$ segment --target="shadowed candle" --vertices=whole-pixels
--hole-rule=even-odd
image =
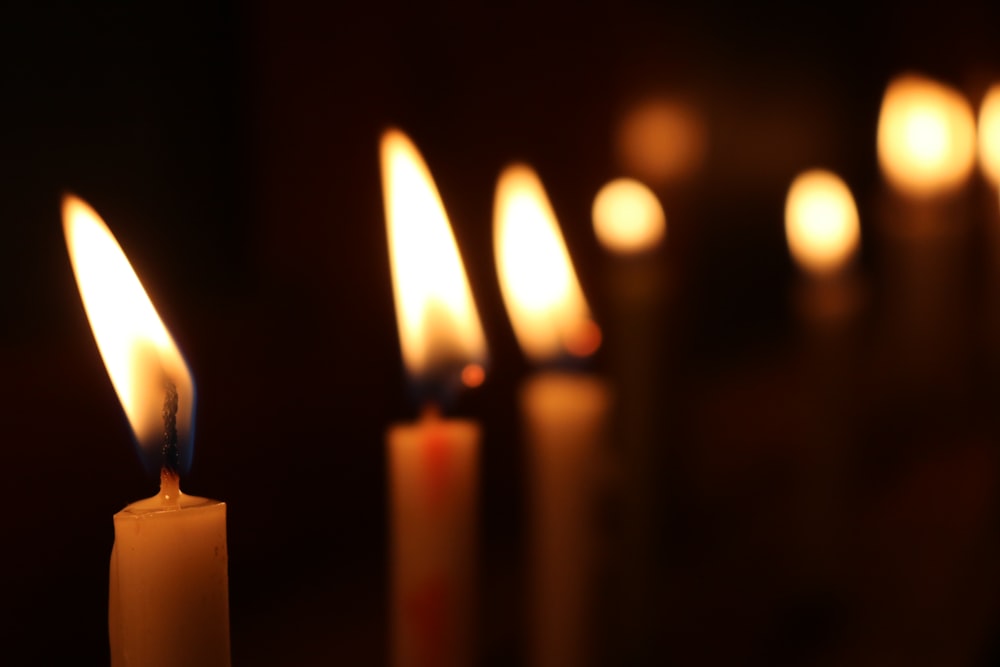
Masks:
[[[225,503],[187,495],[180,491],[179,474],[190,464],[194,421],[194,384],[187,365],[114,237],[95,211],[77,197],[67,196],[63,203],[64,232],[77,283],[99,349],[148,468],[160,469],[160,493],[130,505],[114,516],[115,540],[110,563],[109,632],[113,667],[169,667],[179,665],[198,667],[224,667],[230,664],[226,522]]]

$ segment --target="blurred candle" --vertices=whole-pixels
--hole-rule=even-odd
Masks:
[[[997,192],[1000,188],[1000,82],[989,87],[980,105],[978,121],[978,151],[980,168],[985,184],[981,194],[980,206],[983,213],[987,246],[988,279],[986,289],[982,291],[984,300],[982,311],[986,320],[987,339],[992,343],[988,346],[993,367],[1000,367],[1000,197]]]
[[[846,454],[853,435],[846,429],[853,421],[847,413],[855,354],[852,335],[862,299],[861,285],[853,265],[860,241],[859,216],[852,193],[840,177],[829,171],[814,169],[802,173],[795,178],[788,191],[785,210],[785,233],[791,255],[801,272],[793,293],[795,310],[805,333],[802,354],[803,383],[808,400],[803,402],[808,436],[798,454],[801,467],[795,507],[801,518],[801,526],[792,533],[802,541],[803,553],[798,555],[799,571],[812,576],[828,577],[841,561],[838,550],[843,545],[840,535]]]
[[[792,257],[801,270],[802,278],[796,304],[800,317],[812,327],[837,327],[850,317],[857,301],[855,274],[851,265],[859,245],[860,235],[859,217],[853,196],[845,183],[833,172],[816,169],[802,173],[792,182],[787,195],[785,211],[785,226],[786,238]]]
[[[877,139],[878,160],[888,187],[883,194],[878,220],[885,251],[889,327],[886,358],[896,358],[898,367],[908,379],[918,379],[923,386],[940,385],[942,378],[958,369],[955,355],[967,347],[963,342],[969,290],[965,282],[971,222],[968,209],[968,181],[975,162],[975,121],[970,105],[957,90],[912,73],[894,79],[886,89],[878,122]]]
[[[413,380],[429,395],[419,422],[392,426],[387,433],[391,522],[392,625],[391,650],[394,667],[460,667],[475,664],[474,647],[475,512],[480,428],[475,422],[441,418],[440,403],[461,386],[475,386],[483,382],[487,349],[480,322],[452,232],[433,179],[417,149],[401,131],[389,129],[381,138],[381,162],[383,191],[396,314],[404,363]]]
[[[632,653],[651,654],[656,650],[649,646],[659,631],[652,619],[659,618],[654,582],[657,571],[657,488],[676,466],[664,465],[665,451],[672,443],[664,431],[669,431],[672,382],[662,382],[672,345],[665,321],[671,286],[662,252],[667,231],[665,214],[657,196],[642,182],[622,177],[604,185],[593,200],[592,213],[595,236],[609,254],[605,275],[609,320],[606,328],[611,377],[615,387],[614,452],[619,458],[620,475],[615,495],[622,501],[622,534],[609,558],[614,594],[605,619],[618,654],[633,661]]]
[[[93,209],[77,197],[67,196],[63,203],[64,231],[77,283],[98,347],[147,465],[160,469],[160,494],[127,506],[114,517],[115,542],[111,557],[109,597],[109,631],[113,666],[161,667],[192,666],[217,667],[230,665],[226,523],[226,506],[222,502],[185,495],[179,489],[179,472],[189,464],[193,442],[194,386],[188,367],[111,232]]]
[[[531,496],[532,610],[531,664],[555,667],[586,665],[591,648],[588,643],[593,601],[590,586],[595,546],[592,539],[595,476],[610,394],[604,382],[592,375],[548,370],[530,377],[521,388],[521,407],[527,430]],[[494,246],[501,291],[516,337],[525,355],[537,364],[589,357],[600,345],[600,331],[592,319],[544,188],[534,171],[525,165],[513,165],[501,172],[496,191],[494,209]]]

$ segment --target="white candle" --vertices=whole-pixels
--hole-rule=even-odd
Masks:
[[[435,407],[429,407],[417,423],[392,426],[387,434],[390,495],[391,589],[391,664],[397,667],[460,667],[475,664],[474,608],[476,497],[480,429],[474,422],[441,418]],[[455,240],[431,174],[415,146],[397,129],[385,132],[381,142],[382,180],[396,311],[403,359],[410,374],[430,395],[429,400],[444,401],[462,385],[475,386],[483,382],[486,343]]]
[[[593,582],[595,571],[594,514],[610,390],[601,379],[590,375],[545,371],[532,376],[521,389],[522,410],[527,430],[532,496],[530,502],[532,634],[529,660],[534,665],[573,667],[589,663],[594,645],[589,641],[595,607]],[[522,350],[533,360],[542,364],[566,357],[587,357],[600,345],[600,332],[591,316],[545,191],[535,172],[523,164],[504,169],[497,184],[494,213],[494,236],[497,268],[504,301]]]
[[[113,667],[226,667],[230,664],[226,527],[226,504],[182,494],[177,475],[190,461],[193,436],[194,386],[188,367],[113,235],[93,209],[76,197],[67,196],[63,204],[64,228],[68,248],[83,303],[105,365],[147,464],[162,465],[160,494],[128,506],[114,517],[115,543],[111,556],[109,595],[109,634]]]

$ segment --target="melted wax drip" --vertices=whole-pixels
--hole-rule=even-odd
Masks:
[[[162,454],[162,465],[164,470],[174,475],[178,475],[179,467],[178,439],[176,421],[179,401],[176,385],[168,380],[165,384],[165,393],[162,413],[164,428]]]

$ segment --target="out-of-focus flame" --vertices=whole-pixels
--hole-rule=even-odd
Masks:
[[[592,318],[575,273],[555,216],[538,176],[529,166],[517,164],[504,169],[499,179],[494,202],[494,245],[501,292],[518,341],[526,355],[536,361],[553,360],[567,353],[579,357],[589,356],[600,346],[601,333]]]
[[[390,129],[383,134],[380,148],[383,192],[397,321],[404,363],[412,376],[422,382],[434,377],[436,382],[450,384],[455,381],[471,386],[482,384],[487,353],[486,342],[455,240],[441,200],[429,170],[414,144],[400,130]]]
[[[596,236],[605,248],[617,254],[637,254],[653,249],[662,241],[666,231],[666,221],[663,209],[655,194],[641,182],[632,179],[620,178],[607,183],[597,194],[593,203],[592,214]]]
[[[113,385],[129,421],[146,465],[155,469],[159,467],[164,433],[164,404],[168,383],[176,388],[178,403],[176,419],[180,465],[183,470],[189,466],[192,452],[195,396],[193,378],[177,346],[161,320],[124,253],[105,223],[89,205],[75,196],[67,195],[62,204],[64,232],[79,291],[101,355]]]
[[[1000,187],[1000,84],[994,84],[987,92],[980,107],[978,131],[980,165],[984,175],[995,187]]]
[[[792,256],[802,269],[816,275],[833,274],[851,259],[859,244],[860,233],[858,212],[849,188],[836,174],[823,170],[810,170],[799,175],[791,184],[787,197],[785,211],[785,223],[786,237]]]
[[[884,174],[895,187],[911,196],[928,197],[945,193],[962,185],[970,175],[975,159],[975,119],[969,102],[957,91],[937,82],[915,75],[906,75],[893,80],[887,88],[884,96],[878,125],[877,146],[879,161]]]
[[[622,168],[654,185],[661,186],[681,180],[695,172],[703,161],[706,142],[706,131],[701,117],[691,105],[678,100],[662,97],[651,97],[637,104],[624,115],[619,125],[616,140],[616,148]]]

